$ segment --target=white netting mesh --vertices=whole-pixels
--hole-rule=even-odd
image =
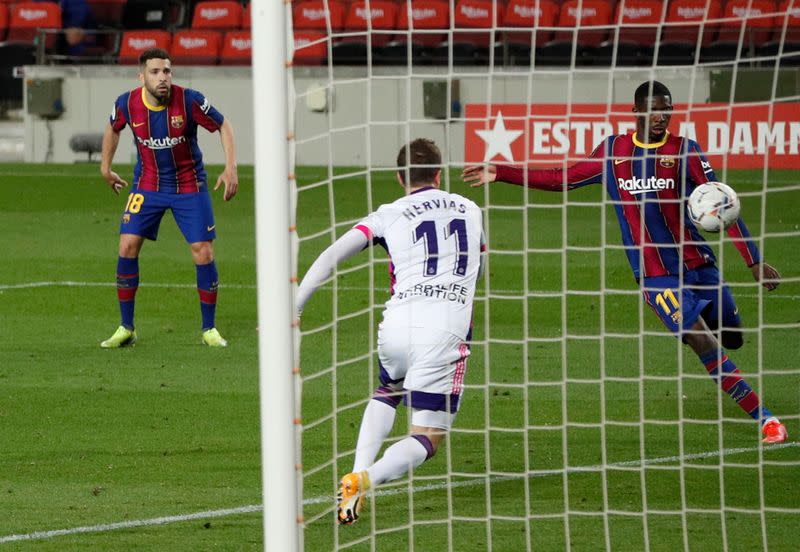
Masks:
[[[307,305],[302,324],[301,402],[305,550],[792,550],[800,516],[795,488],[800,479],[797,443],[762,447],[757,425],[714,384],[694,354],[666,331],[644,302],[627,264],[612,201],[597,184],[565,194],[547,194],[501,183],[471,191],[457,177],[464,164],[490,161],[545,167],[566,166],[587,156],[604,135],[631,131],[633,90],[643,81],[656,79],[670,86],[676,105],[670,131],[695,138],[706,151],[719,179],[737,188],[744,207],[743,216],[765,259],[783,272],[782,286],[770,294],[757,284],[726,235],[708,237],[743,315],[745,347],[729,354],[764,401],[796,436],[800,411],[798,232],[800,192],[796,176],[800,139],[798,75],[792,67],[794,4],[750,1],[727,14],[721,2],[703,2],[694,44],[655,40],[649,47],[628,47],[632,29],[662,37],[681,24],[668,18],[675,2],[474,2],[449,1],[447,28],[385,29],[381,13],[389,3],[373,1],[360,12],[373,14],[364,31],[346,27],[349,6],[326,1],[294,4],[296,45],[315,52],[308,67],[295,66],[293,100],[301,276],[321,251],[368,213],[403,193],[394,181],[394,159],[401,144],[421,135],[437,140],[447,164],[442,186],[481,202],[489,245],[489,267],[476,299],[474,339],[463,406],[448,441],[436,457],[401,482],[385,485],[372,494],[362,519],[351,528],[334,525],[334,499],[339,477],[350,471],[362,411],[378,382],[375,337],[382,304],[388,297],[387,258],[373,248],[341,267]],[[605,10],[612,14],[611,22],[564,29],[555,20],[521,29],[508,23],[515,4],[540,14],[549,9]],[[462,6],[474,11],[488,5],[492,27],[460,28]],[[656,23],[618,22],[617,13],[651,6]],[[395,16],[413,20],[434,1],[395,5]],[[297,29],[301,9],[322,20],[317,29]],[[407,434],[409,420],[401,406],[391,441]],[[584,32],[606,33],[606,41],[579,42]],[[446,46],[433,45],[420,35],[442,36]],[[337,65],[343,61],[365,60],[362,65]],[[469,35],[486,35],[487,41],[470,41]],[[710,28],[717,40],[703,41]]]

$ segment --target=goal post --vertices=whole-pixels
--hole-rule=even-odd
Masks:
[[[291,117],[289,64],[292,48],[287,38],[290,25],[288,4],[276,1],[257,0],[252,3],[254,112],[255,142],[256,251],[259,348],[259,381],[263,506],[264,549],[268,552],[295,552],[300,550],[301,513],[298,498],[301,481],[298,475],[298,430],[295,400],[297,329],[294,310],[294,279],[296,263],[296,236],[294,228],[294,176],[291,172],[290,123]]]

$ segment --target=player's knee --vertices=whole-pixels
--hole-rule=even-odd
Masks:
[[[437,452],[444,435],[444,431],[435,431],[431,432],[417,433],[412,433],[411,437],[419,442],[425,449],[427,453],[426,460],[432,458]]]
[[[723,330],[721,333],[721,341],[723,346],[727,349],[734,350],[738,349],[742,347],[744,343],[743,336],[742,332],[736,331]]]
[[[193,258],[195,264],[201,265],[211,263],[214,259],[212,242],[197,242],[191,244],[191,250]]]
[[[119,248],[119,257],[134,258],[138,257],[142,244],[142,240],[134,236],[130,237],[127,234],[120,237]]]

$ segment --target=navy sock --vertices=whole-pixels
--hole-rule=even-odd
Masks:
[[[202,329],[205,330],[215,327],[215,317],[218,283],[218,272],[214,261],[204,265],[196,265],[197,281],[197,287],[200,300],[201,313],[202,317]]]
[[[134,329],[134,313],[135,297],[139,284],[139,273],[138,258],[131,258],[119,257],[118,260],[116,277],[117,285],[117,292],[121,315],[121,324],[129,329]]]
[[[769,409],[762,405],[759,397],[752,389],[750,385],[741,377],[741,373],[734,363],[728,357],[723,349],[716,349],[698,356],[711,376],[730,397],[746,412],[754,419],[762,422],[773,415]]]

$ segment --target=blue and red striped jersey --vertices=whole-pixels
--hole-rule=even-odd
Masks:
[[[716,179],[712,166],[696,141],[667,133],[661,142],[649,144],[640,142],[634,133],[607,137],[593,152],[589,158],[564,169],[525,169],[497,165],[497,180],[549,191],[566,191],[592,184],[604,184],[616,212],[626,253],[635,278],[673,275],[716,262],[713,251],[691,221],[686,210],[686,200],[696,186]],[[739,218],[727,231],[748,266],[760,262],[760,254],[743,220]]]
[[[150,105],[146,100],[143,86],[117,97],[109,122],[117,133],[127,125],[131,127],[137,152],[137,162],[134,170],[133,189],[171,193],[188,193],[197,192],[207,187],[207,177],[197,139],[198,124],[210,132],[218,131],[225,119],[200,92],[172,84],[169,104],[162,106]]]

